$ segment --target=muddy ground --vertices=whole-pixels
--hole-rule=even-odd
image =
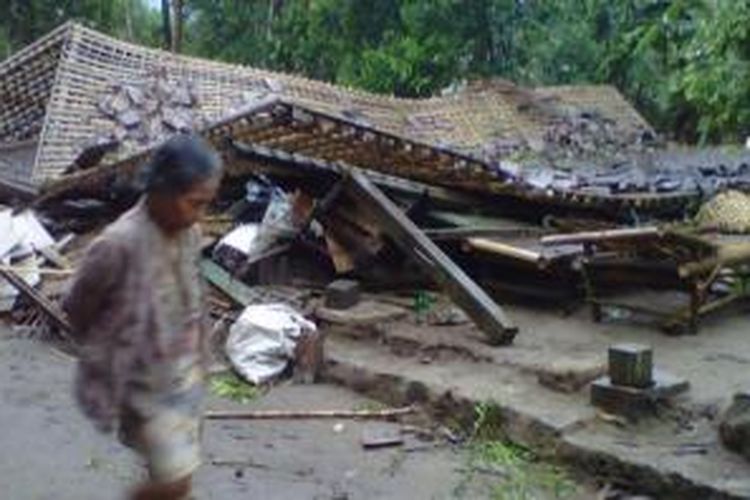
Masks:
[[[197,499],[392,499],[509,498],[510,489],[499,486],[507,472],[492,466],[472,466],[470,462],[475,453],[441,438],[425,440],[406,433],[404,446],[368,451],[363,450],[360,440],[365,422],[326,420],[322,421],[215,421],[207,424],[205,436],[205,464],[196,477]],[[75,408],[70,395],[74,361],[37,340],[22,337],[5,327],[0,334],[0,396],[2,403],[0,414],[0,497],[11,500],[121,499],[127,487],[142,477],[143,472],[136,458],[112,439],[97,433]],[[374,403],[342,388],[328,385],[303,386],[284,384],[244,405],[212,396],[210,409],[235,409],[239,406],[256,409],[359,409],[371,407]],[[594,498],[591,488],[577,486],[575,480],[566,478],[567,498]],[[523,477],[535,477],[526,469],[518,469]],[[538,498],[554,498],[554,494],[542,494]]]

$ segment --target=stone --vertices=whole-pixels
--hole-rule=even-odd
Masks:
[[[366,449],[371,449],[402,445],[404,441],[400,428],[392,425],[386,425],[376,423],[365,425],[362,432],[362,446]]]
[[[607,365],[600,359],[593,359],[591,360],[577,360],[573,361],[559,360],[544,365],[535,370],[539,384],[547,388],[558,392],[569,393],[578,392],[596,379],[607,373]]]
[[[719,428],[721,440],[725,447],[743,456],[746,460],[750,461],[750,391],[735,394],[733,401],[723,415]]]
[[[360,297],[360,287],[358,281],[348,280],[336,280],[329,284],[326,289],[325,302],[325,306],[330,309],[348,309],[359,303]]]
[[[365,300],[348,309],[335,309],[327,307],[318,307],[315,312],[316,315],[319,319],[332,324],[346,326],[363,326],[376,325],[401,319],[408,315],[408,311],[402,307],[387,303],[369,300]]]
[[[643,389],[653,385],[653,360],[652,349],[648,346],[637,344],[618,344],[609,348],[609,377],[612,384]]]
[[[608,412],[624,416],[632,420],[636,420],[640,417],[654,413],[658,403],[678,395],[690,388],[687,380],[656,370],[653,374],[653,382],[651,386],[646,388],[640,388],[614,384],[609,376],[602,377],[593,382],[591,386],[591,403],[596,406]]]

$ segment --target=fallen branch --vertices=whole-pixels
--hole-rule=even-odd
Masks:
[[[233,419],[248,420],[298,419],[386,419],[411,414],[416,411],[416,406],[408,406],[408,407],[379,410],[321,410],[299,411],[236,411],[238,412],[222,411],[208,412],[204,414],[205,418],[211,420],[229,420]]]

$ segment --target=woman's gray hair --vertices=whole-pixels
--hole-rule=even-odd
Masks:
[[[187,191],[193,186],[198,183],[221,174],[222,164],[220,157],[212,147],[198,136],[191,134],[179,134],[174,136],[157,148],[152,157],[145,167],[143,173],[144,190],[148,193],[169,194],[180,194]]]

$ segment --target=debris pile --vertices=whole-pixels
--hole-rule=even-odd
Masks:
[[[553,158],[565,158],[582,159],[594,157],[618,158],[625,154],[640,153],[656,147],[656,137],[652,130],[646,128],[631,130],[626,133],[613,120],[602,116],[595,111],[584,111],[579,113],[564,116],[556,120],[545,130],[543,138],[545,154]]]
[[[540,156],[516,163],[506,159],[532,150],[532,139],[519,128],[498,140],[495,130],[474,133],[478,122],[468,120],[482,94],[434,99],[424,103],[379,99],[281,75],[223,70],[218,66],[196,68],[194,81],[167,63],[141,80],[130,74],[101,95],[84,95],[112,129],[89,134],[78,158],[64,163],[69,173],[44,186],[32,204],[50,233],[60,239],[73,232],[77,248],[138,199],[137,173],[157,145],[172,134],[193,130],[206,138],[223,156],[228,167],[219,197],[206,220],[201,272],[210,285],[209,308],[214,319],[238,332],[248,307],[290,307],[308,333],[316,326],[358,325],[366,335],[374,324],[396,319],[422,325],[459,325],[479,330],[489,344],[508,346],[518,333],[512,317],[498,302],[521,297],[563,304],[591,303],[594,319],[601,320],[607,306],[630,286],[677,289],[688,294],[687,304],[669,312],[665,327],[696,330],[700,317],[747,296],[746,287],[726,287],[729,278],[741,284],[750,255],[745,235],[726,235],[714,228],[697,229],[690,219],[702,198],[726,187],[747,188],[750,168],[718,168],[705,163],[689,169],[643,166],[633,159],[620,160],[621,153],[650,153],[654,140],[647,126],[625,128],[608,114],[581,110],[523,117],[542,127]],[[248,345],[269,347],[246,358],[256,364],[273,357],[275,374],[281,359],[307,360],[308,376],[320,360],[322,335],[277,336],[270,347],[260,328],[243,328],[254,333]],[[52,275],[4,277],[25,297],[16,309],[32,304],[64,330],[65,320],[54,312]],[[534,96],[506,83],[488,104],[507,111],[510,98],[514,114]],[[63,274],[75,267],[78,255],[52,255],[49,241],[24,254],[41,255]],[[491,139],[477,156],[464,153],[478,135]],[[561,168],[554,156],[581,162],[573,168]],[[585,159],[598,154],[611,160],[603,167]],[[233,75],[235,85],[211,89]],[[77,147],[82,136],[75,136],[64,147]]]

